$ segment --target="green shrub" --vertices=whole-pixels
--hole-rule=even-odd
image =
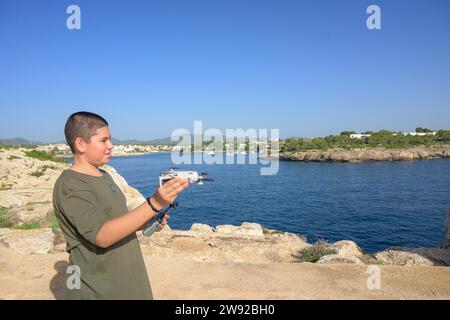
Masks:
[[[45,165],[41,167],[40,168],[40,169],[31,173],[31,176],[38,177],[44,175],[45,171],[48,169],[56,169],[56,167],[51,165]]]
[[[9,157],[8,156],[8,160],[11,160],[20,159],[22,158],[12,155]]]
[[[321,240],[319,240],[314,244],[310,247],[299,251],[299,253],[295,256],[299,261],[300,262],[310,262],[314,263],[318,261],[321,257],[332,254],[334,254],[337,252],[334,250],[329,248],[330,244],[325,241]]]
[[[8,212],[9,211],[5,208],[0,207],[0,228],[11,228],[13,225],[9,219]]]
[[[381,130],[376,132],[372,131],[366,131],[365,133],[371,136],[359,139],[351,139],[350,135],[353,131],[345,131],[338,135],[331,135],[324,137],[319,137],[311,139],[305,138],[288,138],[280,143],[281,152],[299,152],[311,150],[325,150],[339,148],[345,149],[360,148],[368,148],[381,147],[389,149],[396,149],[421,146],[429,147],[433,146],[437,146],[450,143],[450,130],[438,130],[436,135],[415,136],[409,135],[404,136],[403,134],[397,133],[387,130]],[[432,130],[425,128],[416,128],[421,132],[429,132]]]
[[[36,222],[37,221],[33,221],[29,223],[25,223],[21,225],[13,227],[16,229],[23,230],[37,229],[41,228],[41,227],[40,223]]]
[[[51,218],[49,223],[49,227],[53,229],[58,229],[60,228],[58,220],[56,217],[57,216],[52,216],[52,218]]]
[[[51,161],[60,163],[64,163],[66,162],[64,159],[55,157],[54,153],[49,153],[42,151],[33,150],[29,151],[25,151],[25,156],[44,161]]]
[[[29,175],[36,177],[38,177],[38,178],[43,175],[44,175],[44,172],[46,171],[38,170],[33,172]]]

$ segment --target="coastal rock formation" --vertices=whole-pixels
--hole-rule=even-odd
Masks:
[[[152,256],[165,257],[175,257],[190,260],[208,262],[246,262],[259,263],[282,262],[296,262],[295,253],[310,246],[301,236],[269,229],[265,229],[259,224],[244,222],[241,226],[223,225],[218,226],[214,229],[207,225],[201,224],[193,224],[190,230],[173,230],[167,227],[147,238],[138,233],[144,252]]]
[[[224,225],[219,225],[215,228],[215,232],[219,235],[232,235],[239,236],[258,237],[262,237],[264,236],[263,231],[263,229],[260,224],[245,222],[240,225],[242,226]]]
[[[52,191],[54,183],[60,174],[62,170],[68,168],[68,164],[39,160],[25,156],[24,152],[20,150],[4,150],[0,155],[0,206],[6,208],[22,208],[26,212],[34,204],[52,204]],[[24,220],[22,215],[18,220]]]
[[[411,265],[421,265],[428,266],[426,265],[443,266],[450,266],[450,251],[438,248],[412,248],[396,247],[392,247],[384,251],[374,254],[377,261],[383,264],[390,264],[410,266]]]
[[[0,243],[20,254],[26,255],[37,254],[48,254],[53,252],[54,246],[55,236],[51,228],[43,228],[42,229],[24,230],[0,229]]]
[[[380,262],[385,265],[390,265],[411,266],[432,266],[434,265],[432,261],[416,253],[404,251],[390,249],[385,251],[375,254],[376,259]]]
[[[335,251],[336,251],[336,255],[343,256],[350,256],[359,257],[363,255],[363,253],[361,249],[354,241],[347,240],[343,240],[333,243],[329,248]]]
[[[13,208],[8,211],[8,214],[10,218],[10,222],[17,226],[19,226],[28,223],[36,222],[42,225],[46,223],[53,215],[53,204],[50,202],[43,202],[41,203],[33,203],[18,207]]]
[[[372,148],[368,149],[361,148],[355,149],[334,149],[325,151],[315,150],[300,152],[286,152],[280,153],[280,160],[314,162],[323,162],[327,161],[334,162],[355,162],[378,161],[407,161],[434,158],[446,158],[450,157],[450,144],[438,147],[421,147],[401,149]]]
[[[331,254],[332,255],[327,255],[320,258],[316,263],[321,264],[351,264],[364,265],[364,264],[358,257],[349,255]]]
[[[441,248],[444,249],[450,250],[450,207],[447,212],[447,214],[444,225],[445,229],[445,239],[441,245]]]
[[[316,263],[323,264],[365,264],[361,259],[364,255],[361,249],[354,241],[347,240],[343,240],[334,243],[326,247],[329,251],[334,253],[322,256]]]

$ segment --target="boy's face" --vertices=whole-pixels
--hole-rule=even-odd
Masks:
[[[96,133],[90,139],[89,143],[78,137],[77,140],[80,139],[79,144],[79,148],[82,152],[89,163],[95,166],[101,166],[109,162],[112,156],[112,150],[114,146],[111,142],[111,136],[110,131],[108,127],[101,127],[103,128],[97,129]]]

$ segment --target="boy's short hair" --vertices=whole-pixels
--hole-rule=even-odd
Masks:
[[[79,137],[86,141],[88,143],[90,142],[90,138],[94,135],[98,129],[105,127],[109,125],[107,121],[102,117],[94,113],[82,111],[73,114],[69,117],[66,123],[64,132],[66,140],[71,149],[72,153],[76,153],[75,142],[76,138]]]

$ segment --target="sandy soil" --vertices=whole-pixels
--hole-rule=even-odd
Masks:
[[[450,267],[415,267],[381,266],[381,288],[369,290],[367,286],[367,266],[343,265],[330,265],[275,263],[271,264],[225,263],[206,263],[182,260],[174,258],[160,258],[145,256],[148,271],[155,299],[450,299]],[[24,256],[4,247],[0,246],[0,299],[59,299],[61,295],[68,255],[64,253],[44,255]]]

